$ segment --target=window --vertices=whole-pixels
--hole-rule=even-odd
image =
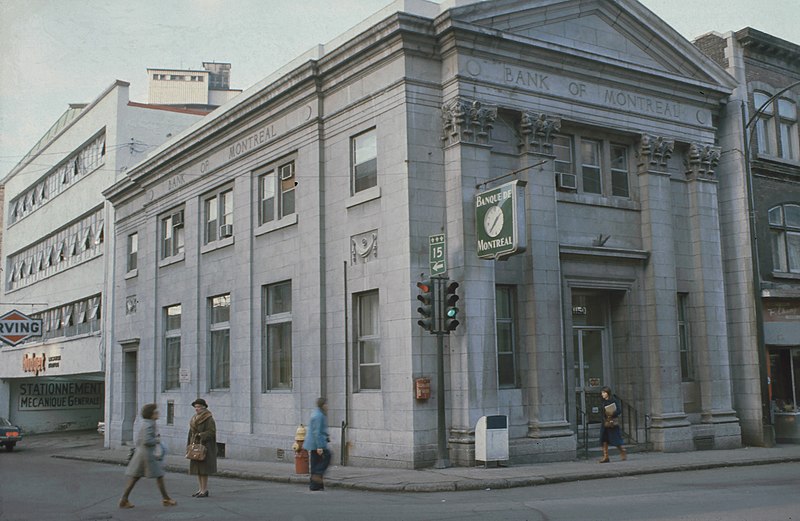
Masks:
[[[680,293],[677,296],[678,329],[681,371],[682,381],[692,381],[694,378],[694,372],[692,358],[693,358],[691,346],[689,325],[688,318],[688,294]]]
[[[787,98],[778,98],[767,103],[771,96],[767,93],[755,91],[753,95],[754,110],[757,110],[763,106],[756,120],[756,133],[759,153],[796,161],[800,159],[800,137],[798,137],[798,119],[796,103]]]
[[[179,374],[181,359],[181,319],[182,309],[180,304],[167,307],[164,310],[164,390],[178,389],[180,387]]]
[[[230,387],[230,294],[209,298],[209,319],[211,382],[211,389],[226,389]]]
[[[373,291],[356,295],[355,300],[357,322],[356,327],[357,357],[356,355],[358,386],[360,390],[377,390],[381,388],[380,362],[379,300],[377,291]]]
[[[770,231],[773,267],[773,271],[785,273],[800,273],[800,205],[794,204],[785,204],[770,209],[768,215]]]
[[[161,219],[161,242],[162,246],[161,257],[163,259],[177,255],[184,252],[184,211],[180,210]]]
[[[262,344],[262,391],[277,389],[290,389],[292,385],[292,305],[291,282],[287,281],[263,287],[264,326]]]
[[[206,198],[204,202],[204,216],[205,228],[204,243],[207,244],[221,238],[231,237],[233,233],[233,190],[229,188]]]
[[[295,213],[295,162],[293,161],[281,163],[275,168],[270,167],[269,170],[259,176],[259,225],[276,220]]]
[[[553,148],[557,187],[561,190],[575,191],[588,194],[630,198],[629,172],[629,146],[579,135],[570,136],[559,135],[554,137]]]
[[[769,353],[770,394],[772,398],[772,411],[778,413],[793,413],[800,410],[800,348],[770,348]]]
[[[138,241],[138,233],[133,233],[128,235],[127,246],[127,273],[137,269]]]
[[[351,138],[351,153],[352,167],[351,171],[352,181],[352,193],[357,193],[372,187],[377,186],[377,146],[375,129]]]
[[[498,380],[499,387],[513,387],[517,386],[516,353],[515,301],[514,288],[510,286],[497,286],[495,295],[496,311],[496,333]]]

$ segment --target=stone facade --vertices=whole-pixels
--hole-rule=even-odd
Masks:
[[[736,447],[741,440],[733,399],[721,241],[717,127],[721,104],[736,85],[727,73],[642,6],[631,0],[596,2],[560,1],[541,6],[518,0],[495,0],[448,8],[425,2],[407,2],[366,21],[352,33],[253,87],[191,131],[167,143],[106,192],[116,215],[113,345],[107,352],[110,444],[118,445],[132,439],[136,405],[154,400],[167,412],[162,433],[176,451],[182,448],[194,398],[203,396],[216,416],[219,442],[230,457],[288,460],[296,426],[306,421],[319,394],[328,397],[332,445],[348,464],[414,468],[431,465],[437,457],[437,393],[445,393],[448,460],[461,466],[475,463],[475,425],[483,415],[507,415],[512,462],[572,459],[587,437],[597,437],[599,387],[609,384],[625,402],[626,432],[632,441],[662,451],[692,450],[697,446]],[[416,326],[417,280],[427,277],[429,235],[446,234],[447,276],[460,283],[460,326],[444,340],[445,389],[433,388],[430,400],[415,400],[414,379],[436,376],[436,338]],[[475,195],[510,179],[523,180],[525,250],[500,261],[478,258]],[[127,237],[139,236],[138,267],[125,270]]]

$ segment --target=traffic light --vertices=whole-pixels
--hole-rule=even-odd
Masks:
[[[416,298],[423,304],[417,310],[421,317],[417,322],[420,327],[427,331],[434,332],[434,323],[435,319],[434,315],[435,303],[435,299],[433,281],[429,279],[421,281],[417,282],[420,293]]]
[[[459,286],[458,282],[453,281],[448,284],[446,288],[446,292],[444,304],[444,332],[447,333],[456,329],[460,323],[457,319],[458,309],[456,304],[460,297],[456,293],[456,291]]]

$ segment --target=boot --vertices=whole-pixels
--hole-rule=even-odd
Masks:
[[[607,463],[611,460],[609,460],[608,449],[608,443],[603,441],[602,446],[603,456],[601,460],[599,460],[599,463]]]
[[[621,445],[617,448],[619,448],[620,456],[621,460],[624,461],[627,459],[627,452],[624,447],[624,446]]]

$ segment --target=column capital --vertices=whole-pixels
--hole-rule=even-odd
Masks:
[[[559,131],[561,127],[561,118],[541,113],[524,111],[521,115],[519,130],[520,138],[520,142],[519,147],[521,152],[528,153],[552,154],[552,134]]]
[[[443,134],[442,139],[446,146],[460,142],[485,145],[489,143],[489,134],[497,117],[497,107],[486,105],[477,100],[471,100],[458,96],[442,105]]]
[[[665,169],[674,149],[674,141],[660,136],[654,136],[647,134],[641,134],[639,142],[639,151],[638,149],[640,167],[644,166],[646,170],[661,170]]]
[[[713,179],[715,172],[714,170],[720,159],[720,154],[721,148],[716,146],[697,144],[691,144],[688,151],[684,162],[686,166],[686,175],[688,179]]]

